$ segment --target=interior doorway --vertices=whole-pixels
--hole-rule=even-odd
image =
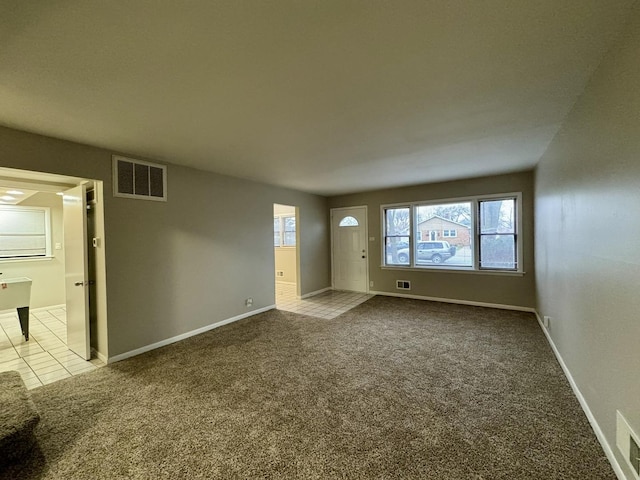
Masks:
[[[332,266],[333,288],[337,290],[346,290],[364,293],[368,292],[368,258],[367,239],[367,206],[339,208],[331,209],[332,253]]]
[[[102,363],[106,363],[108,356],[106,306],[106,284],[104,244],[103,182],[97,180],[13,169],[0,168],[0,189],[15,192],[11,199],[0,199],[0,205],[9,210],[14,217],[19,219],[21,211],[29,208],[46,212],[42,235],[33,235],[29,238],[13,236],[16,253],[4,251],[0,260],[0,269],[5,279],[12,277],[27,277],[32,279],[30,303],[32,329],[29,341],[11,333],[7,335],[19,358],[29,364],[29,354],[44,356],[52,363],[48,368],[53,369],[55,359],[68,374],[90,368],[91,364],[82,365],[82,361],[97,357]],[[13,332],[10,311],[2,311],[6,318],[0,326],[7,332]],[[43,250],[18,252],[28,241],[33,246],[41,246]],[[14,227],[26,231],[32,227],[18,221]],[[13,352],[5,352],[7,359]],[[38,375],[33,365],[30,369]]]
[[[273,208],[274,242],[274,254],[276,305],[280,302],[300,297],[300,288],[299,275],[300,271],[299,250],[299,243],[300,237],[299,233],[298,210],[297,206],[278,204],[274,204]]]

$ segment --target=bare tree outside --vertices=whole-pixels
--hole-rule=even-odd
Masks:
[[[403,263],[398,261],[397,254],[397,249],[409,246],[410,229],[411,225],[410,212],[410,208],[405,207],[403,208],[390,208],[385,211],[386,223],[386,239],[385,252],[387,256],[391,258],[390,263],[395,264]]]

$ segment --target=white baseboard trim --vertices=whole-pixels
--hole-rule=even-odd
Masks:
[[[107,356],[104,355],[96,350],[97,349],[91,348],[91,356],[97,358],[106,364],[108,359],[107,360]]]
[[[300,299],[303,299],[307,298],[332,290],[332,287],[327,287],[322,289],[307,293],[300,296]]]
[[[590,409],[588,404],[577,385],[548,331],[544,326],[544,322],[537,311],[534,311],[537,320],[553,352],[565,375],[586,416],[601,446],[615,473],[619,480],[631,480],[626,476],[602,430]]]
[[[159,348],[188,338],[208,331],[240,320],[254,315],[268,311],[275,308],[275,304],[258,309],[205,326],[164,340],[120,354],[108,358],[106,363],[110,364]]]
[[[66,308],[66,304],[62,304],[58,305],[54,305],[43,307],[39,307],[31,308],[29,309],[30,313],[34,313],[50,310],[62,308]],[[10,309],[0,310],[0,316],[15,314],[16,314],[16,308],[12,308]]]
[[[535,309],[532,307],[517,306],[493,303],[481,302],[446,298],[434,297],[400,293],[379,291],[369,291],[369,294],[375,295],[396,297],[439,302],[466,305],[500,309],[520,311],[526,312],[535,313]]]

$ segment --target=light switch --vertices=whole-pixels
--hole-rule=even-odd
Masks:
[[[372,242],[376,241],[375,240],[375,237],[369,237],[369,241]]]
[[[55,243],[55,250],[61,250],[62,248],[62,247],[61,243]]]

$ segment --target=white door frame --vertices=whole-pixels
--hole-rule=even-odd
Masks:
[[[359,205],[355,206],[334,208],[330,209],[330,228],[331,250],[331,281],[332,289],[335,289],[335,279],[334,256],[334,236],[333,217],[335,212],[360,208],[364,209],[364,214],[365,222],[364,226],[365,234],[365,242],[364,244],[366,260],[365,265],[365,274],[366,278],[365,287],[365,293],[369,293],[370,289],[369,272],[369,252],[370,250],[368,245],[369,241],[368,230],[368,209],[367,205]]]

